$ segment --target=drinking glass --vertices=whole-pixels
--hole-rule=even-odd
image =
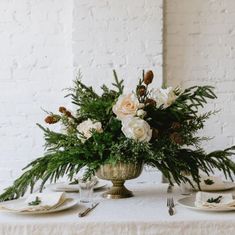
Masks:
[[[79,186],[80,202],[83,203],[91,203],[93,199],[93,189],[95,184],[95,180],[92,178],[85,179],[81,178],[80,180],[79,178]]]
[[[192,188],[192,187],[189,182],[181,182],[180,185],[180,190],[182,195],[188,195],[192,194],[193,189]]]

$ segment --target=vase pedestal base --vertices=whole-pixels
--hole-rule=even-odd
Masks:
[[[109,190],[102,195],[104,198],[111,199],[117,199],[133,197],[134,196],[133,193],[124,186],[125,181],[112,181],[113,185]]]
[[[108,191],[103,194],[103,197],[110,199],[117,199],[133,197],[134,196],[132,192],[127,189],[124,185],[125,181],[128,180],[136,178],[141,174],[143,167],[143,163],[141,162],[131,163],[117,162],[114,164],[108,163],[100,166],[100,168],[96,171],[96,175],[98,178],[111,181],[113,185]]]

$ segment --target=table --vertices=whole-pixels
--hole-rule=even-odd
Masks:
[[[169,216],[166,206],[166,194],[167,184],[152,184],[147,183],[143,184],[138,184],[128,185],[128,188],[134,191],[135,197],[126,199],[111,200],[105,199],[100,199],[101,203],[90,214],[85,217],[81,218],[76,215],[81,209],[79,205],[66,211],[57,213],[44,215],[26,216],[12,214],[0,213],[0,235],[7,235],[91,235],[137,235],[205,235],[231,235],[235,234],[235,212],[226,212],[214,213],[195,211],[176,205],[176,214],[173,216]],[[179,192],[177,186],[174,186],[174,199],[183,197]]]

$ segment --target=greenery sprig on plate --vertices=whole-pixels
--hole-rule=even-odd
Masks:
[[[209,203],[220,203],[222,198],[222,196],[218,196],[217,198],[210,198],[206,201]]]
[[[41,204],[41,201],[39,197],[37,195],[36,198],[34,201],[28,203],[29,206],[35,206]]]
[[[205,184],[208,185],[213,185],[214,183],[214,181],[210,179],[208,179],[204,180]]]
[[[102,165],[106,163],[127,162],[143,162],[147,165],[158,168],[170,182],[174,179],[177,184],[181,182],[191,182],[183,172],[190,173],[194,181],[200,186],[199,170],[209,175],[216,169],[222,171],[226,177],[232,178],[235,171],[235,164],[230,158],[235,152],[235,146],[222,150],[218,150],[207,154],[200,146],[201,142],[209,138],[196,136],[197,131],[203,128],[206,120],[216,112],[212,111],[203,114],[199,113],[199,108],[203,108],[208,101],[216,98],[212,86],[194,86],[184,90],[177,88],[168,87],[161,88],[151,87],[154,76],[152,71],[144,72],[131,93],[126,93],[123,84],[123,80],[119,80],[114,70],[114,77],[113,90],[104,85],[101,87],[102,91],[101,95],[95,92],[93,88],[85,85],[82,81],[80,72],[74,83],[74,87],[70,88],[66,97],[70,97],[72,102],[77,107],[73,113],[65,107],[59,107],[58,113],[49,113],[45,120],[47,126],[38,125],[44,133],[46,153],[25,166],[23,174],[0,196],[0,201],[16,198],[24,195],[29,187],[32,191],[37,181],[41,182],[41,190],[47,181],[54,182],[66,174],[71,181],[82,167],[86,166],[87,170],[84,177],[90,177]],[[54,132],[48,126],[62,124],[62,132]]]

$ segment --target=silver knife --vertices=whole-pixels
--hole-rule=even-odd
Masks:
[[[96,203],[94,204],[90,207],[86,209],[78,214],[79,217],[84,217],[86,215],[97,206],[98,206],[99,203]]]

